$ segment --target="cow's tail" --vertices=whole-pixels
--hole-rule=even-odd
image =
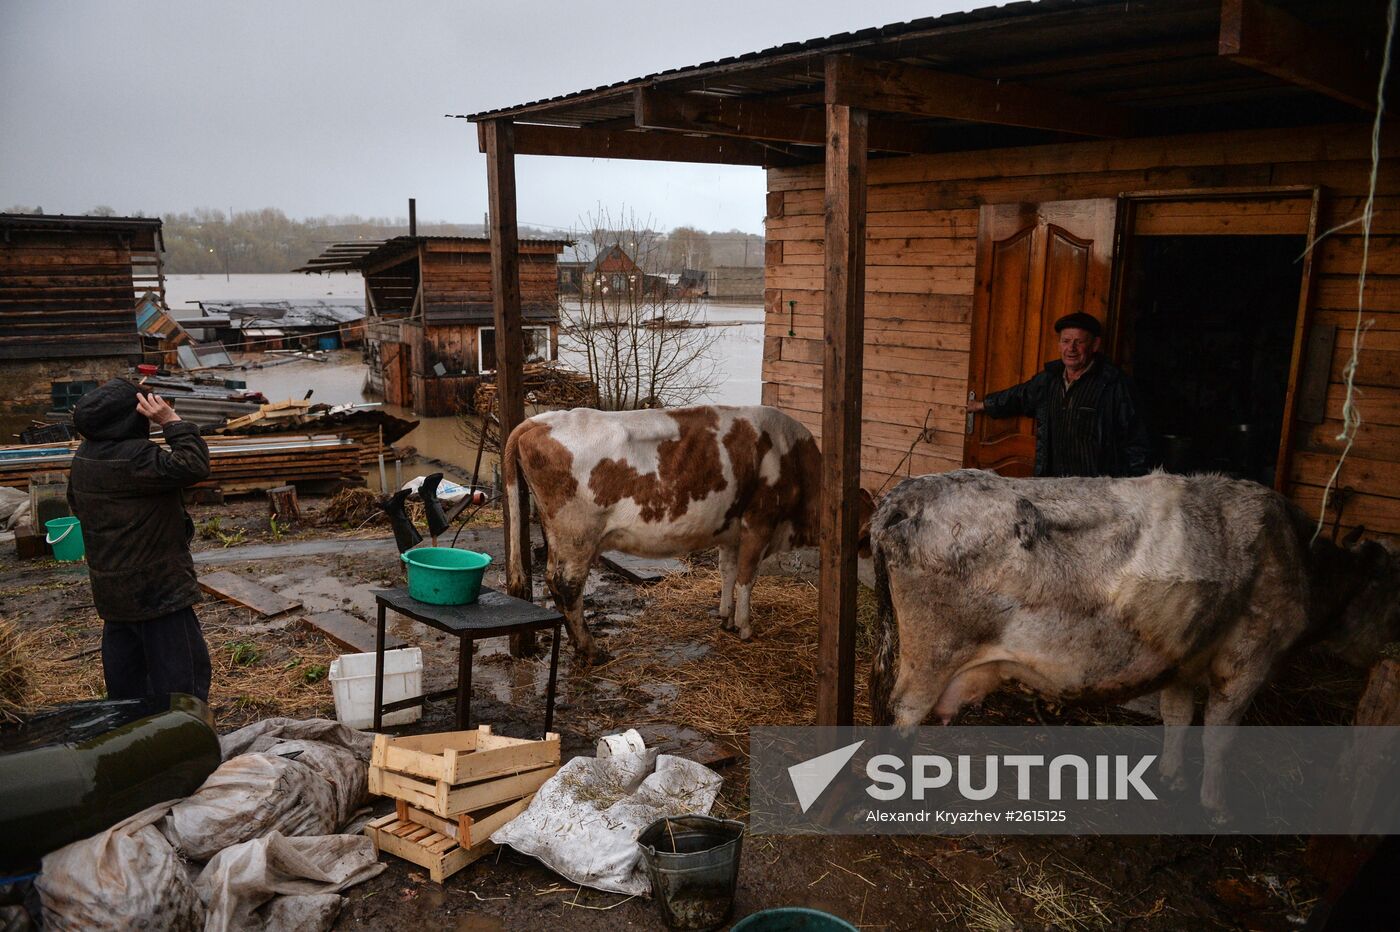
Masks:
[[[519,518],[520,499],[519,490],[519,443],[523,432],[533,425],[527,420],[516,426],[507,439],[502,452],[501,467],[507,518],[506,525],[506,548],[508,553],[507,576],[508,592],[515,597],[529,600],[532,596],[530,581],[526,577],[524,567],[523,548],[531,546],[528,537],[520,534],[520,529],[529,525]]]
[[[880,542],[875,541],[872,548],[873,554],[877,608],[876,629],[874,633],[874,646],[869,685],[869,699],[872,725],[887,725],[893,722],[891,703],[895,677],[898,665],[899,633],[894,611],[885,556]]]

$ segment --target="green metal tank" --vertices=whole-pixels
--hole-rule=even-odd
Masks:
[[[0,871],[12,873],[36,867],[42,856],[71,842],[96,834],[127,817],[160,802],[182,798],[194,792],[221,762],[220,745],[205,704],[192,696],[176,694],[157,700],[103,700],[65,705],[41,712],[19,726],[0,732]]]

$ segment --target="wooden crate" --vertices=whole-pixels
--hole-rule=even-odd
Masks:
[[[427,869],[432,880],[440,884],[458,871],[494,850],[496,846],[488,840],[465,848],[456,839],[414,822],[401,819],[396,813],[371,821],[363,832],[373,840],[377,851],[393,854]]]
[[[455,839],[464,847],[473,847],[489,840],[492,833],[525,811],[536,794],[532,793],[522,799],[446,818],[412,806],[402,800],[396,800],[396,814],[400,821],[411,821],[432,829],[438,833]]]
[[[376,735],[369,771],[369,792],[402,800],[410,806],[444,819],[518,801],[533,794],[558,768],[560,759],[559,736],[551,732],[540,742],[493,735],[487,725],[474,730],[397,738]]]

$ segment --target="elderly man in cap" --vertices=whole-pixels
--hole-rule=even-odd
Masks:
[[[969,404],[968,410],[998,417],[1032,416],[1036,422],[1035,476],[1131,476],[1145,474],[1149,468],[1149,440],[1129,378],[1099,354],[1101,324],[1094,316],[1079,311],[1060,318],[1055,324],[1060,359],[1048,362],[1033,378]]]
[[[209,451],[196,426],[183,421],[163,398],[128,381],[115,378],[80,398],[72,420],[83,441],[73,457],[68,495],[72,510],[82,524],[94,605],[103,621],[102,658],[108,698],[127,699],[184,692],[207,702],[211,676],[208,649],[192,606],[201,599],[189,545],[195,529],[183,505],[181,490],[209,476]],[[153,425],[161,428],[167,448],[149,440]]]

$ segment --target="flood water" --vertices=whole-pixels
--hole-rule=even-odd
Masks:
[[[311,401],[332,404],[373,402],[364,392],[367,371],[356,350],[335,352],[327,362],[306,361],[274,362],[274,358],[255,354],[235,356],[236,361],[250,366],[233,374],[272,400],[301,399],[312,389]],[[221,274],[167,276],[167,299],[171,309],[187,312],[197,300],[211,302],[335,297],[363,301],[363,284],[360,276],[340,274],[314,275],[290,274],[225,276]],[[701,313],[714,327],[716,338],[713,352],[721,367],[716,386],[703,401],[718,404],[757,404],[760,400],[764,310],[757,305],[706,304]],[[470,478],[476,452],[475,446],[468,444],[456,417],[418,418],[409,411],[385,405],[384,411],[421,423],[396,446],[412,446],[421,457],[401,464],[402,481],[435,470],[425,459],[435,460],[455,467],[451,477],[465,484]],[[497,466],[489,452],[482,460],[481,477],[490,482]],[[388,483],[395,484],[394,463],[386,464]],[[369,482],[378,489],[377,467],[370,470]]]

